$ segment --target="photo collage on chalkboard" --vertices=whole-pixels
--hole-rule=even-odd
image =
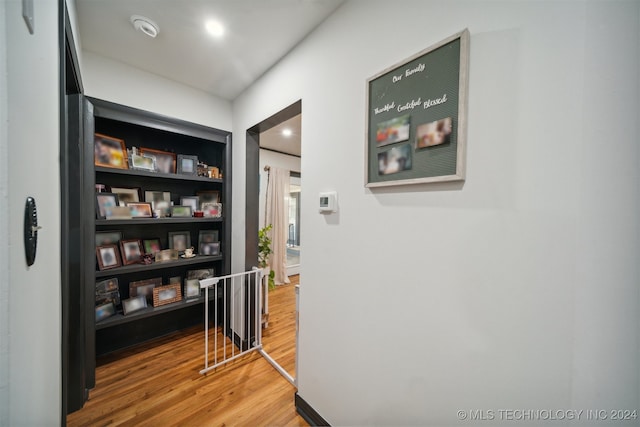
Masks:
[[[367,185],[399,183],[403,181],[438,180],[457,178],[458,140],[458,123],[461,80],[461,37],[468,34],[464,32],[435,47],[423,51],[402,63],[384,71],[368,80],[368,96]]]

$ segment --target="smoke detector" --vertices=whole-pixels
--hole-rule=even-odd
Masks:
[[[150,37],[155,38],[159,33],[159,26],[155,22],[148,18],[143,16],[136,15],[132,15],[130,20],[136,30],[140,31]]]

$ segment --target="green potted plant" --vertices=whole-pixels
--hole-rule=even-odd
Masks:
[[[270,267],[268,263],[269,255],[273,252],[271,247],[272,241],[268,234],[272,227],[273,226],[270,224],[260,229],[258,233],[258,261],[259,267],[263,269],[263,273],[268,276],[269,289],[275,289],[275,272]]]

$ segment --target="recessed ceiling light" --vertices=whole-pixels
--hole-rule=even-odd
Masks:
[[[282,135],[286,137],[290,137],[292,134],[292,133],[291,129],[287,128],[286,128],[282,130]]]
[[[214,37],[218,38],[223,36],[225,32],[225,28],[223,26],[219,21],[214,20],[210,20],[206,22],[205,27],[209,34],[213,36]]]
[[[142,32],[148,36],[154,38],[159,34],[159,26],[155,22],[150,19],[143,16],[136,15],[132,15],[130,20],[133,25],[135,29]]]

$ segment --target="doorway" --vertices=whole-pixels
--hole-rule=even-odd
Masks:
[[[300,234],[300,204],[302,188],[301,173],[301,102],[300,100],[256,125],[247,131],[246,202],[246,246],[245,261],[247,269],[257,265],[257,240],[258,230],[266,226],[267,188],[271,167],[289,171],[289,188],[286,192],[286,211],[288,215],[285,240],[287,261],[286,275],[290,277],[291,283],[280,286],[269,292],[269,299],[275,303],[269,305],[267,321],[263,329],[262,341],[265,349],[279,366],[295,378],[297,369],[295,362],[297,350],[297,295],[299,280],[300,256],[300,243],[303,238]],[[290,342],[296,342],[295,352],[280,353],[278,344],[284,338]]]

